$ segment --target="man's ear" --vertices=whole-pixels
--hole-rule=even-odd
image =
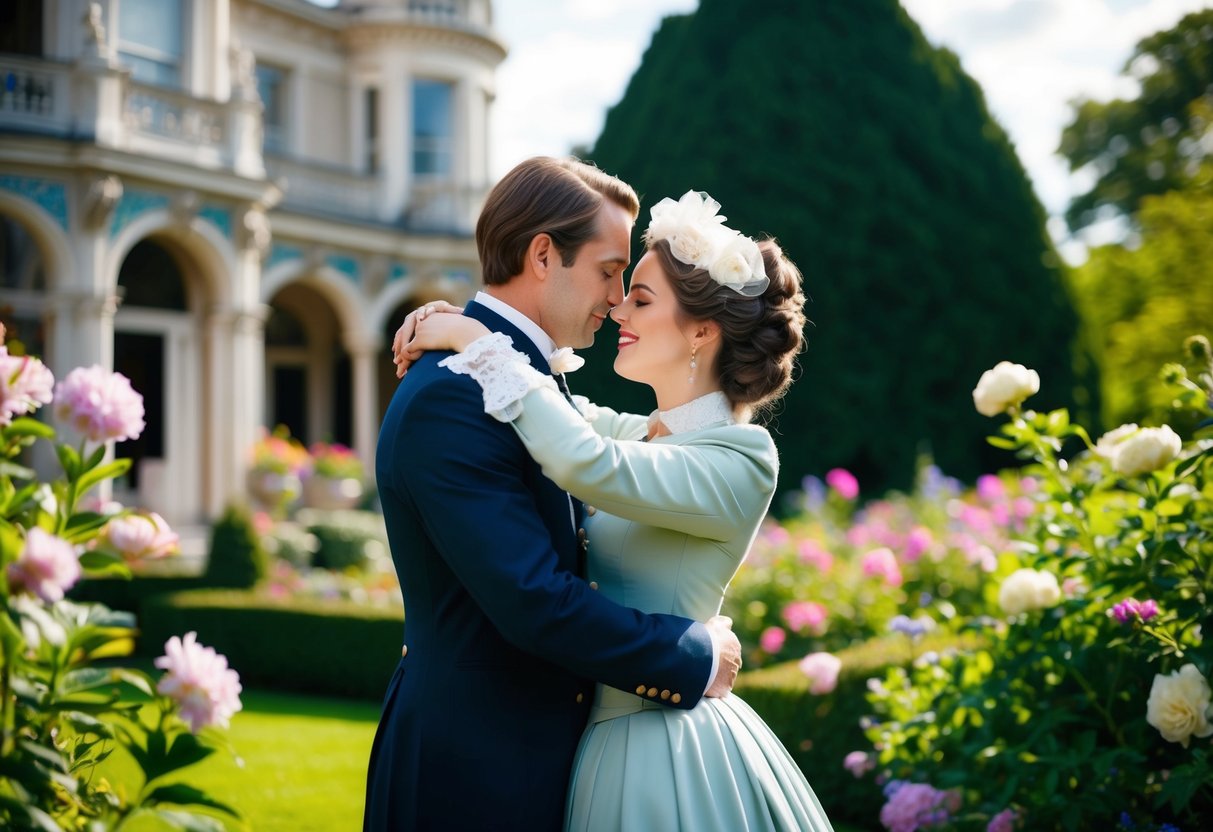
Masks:
[[[532,238],[526,252],[526,264],[540,280],[546,279],[558,254],[550,236],[546,233],[539,233]]]

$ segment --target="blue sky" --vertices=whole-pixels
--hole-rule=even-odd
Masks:
[[[967,72],[983,86],[991,112],[1008,131],[1042,201],[1053,218],[1050,229],[1070,261],[1082,259],[1082,242],[1067,239],[1059,216],[1071,195],[1082,188],[1083,177],[1072,177],[1055,151],[1070,111],[1069,102],[1081,96],[1100,99],[1134,94],[1134,83],[1118,75],[1137,41],[1150,33],[1173,26],[1184,14],[1210,6],[1209,0],[901,0],[932,42],[955,50]],[[511,52],[498,71],[498,94],[493,115],[493,171],[499,176],[527,155],[567,153],[573,146],[591,144],[600,130],[606,110],[619,99],[662,17],[694,10],[698,0],[494,0],[496,26]],[[1118,225],[1105,225],[1090,232],[1089,242],[1099,242],[1123,233]],[[317,0],[322,5],[332,5],[334,0]]]

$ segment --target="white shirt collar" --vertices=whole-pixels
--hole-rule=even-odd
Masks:
[[[504,318],[520,330],[533,342],[543,356],[550,356],[556,349],[557,345],[549,335],[533,321],[504,301],[483,291],[479,291],[474,298],[476,302],[488,308]]]
[[[726,395],[719,390],[704,395],[672,409],[663,411],[654,411],[649,420],[651,426],[659,420],[672,435],[698,430],[722,422],[732,424],[736,422],[733,409]]]

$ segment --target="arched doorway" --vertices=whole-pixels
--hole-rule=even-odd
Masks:
[[[0,287],[3,299],[0,303],[0,317],[8,331],[6,338],[19,342],[24,353],[45,358],[46,348],[48,341],[46,329],[46,272],[44,260],[37,242],[23,223],[0,213]]]
[[[376,371],[378,398],[378,409],[376,425],[380,425],[399,383],[395,373],[395,366],[392,362],[392,345],[395,334],[406,316],[420,305],[424,299],[417,296],[412,296],[397,305],[384,321],[382,334],[384,347],[377,362]]]
[[[172,523],[192,523],[201,519],[203,489],[206,477],[202,390],[205,377],[199,312],[204,306],[200,282],[192,277],[197,267],[169,240],[151,236],[133,246],[121,264],[117,282],[122,301],[114,320],[114,369],[126,375],[144,399],[146,427],[138,439],[118,444],[115,454],[133,459],[132,469],[123,482],[115,485],[115,498],[161,512]]]
[[[295,437],[306,444],[322,441],[351,445],[353,432],[351,406],[351,363],[341,339],[341,323],[334,309],[322,292],[305,282],[293,282],[280,289],[270,301],[271,312],[265,332],[266,387],[266,428],[286,425]]]

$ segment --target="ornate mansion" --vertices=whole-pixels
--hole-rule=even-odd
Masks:
[[[346,442],[370,462],[380,419],[396,383],[390,359],[390,337],[408,309],[431,298],[467,299],[480,281],[471,231],[489,179],[488,116],[504,48],[493,29],[491,0],[343,0],[331,9],[298,0],[5,0],[0,5],[0,318],[31,353],[41,355],[58,377],[77,366],[99,363],[125,373],[145,398],[147,430],[117,450],[136,462],[119,495],[181,524],[200,524],[243,495],[250,450],[262,427],[284,424],[304,442]]]

